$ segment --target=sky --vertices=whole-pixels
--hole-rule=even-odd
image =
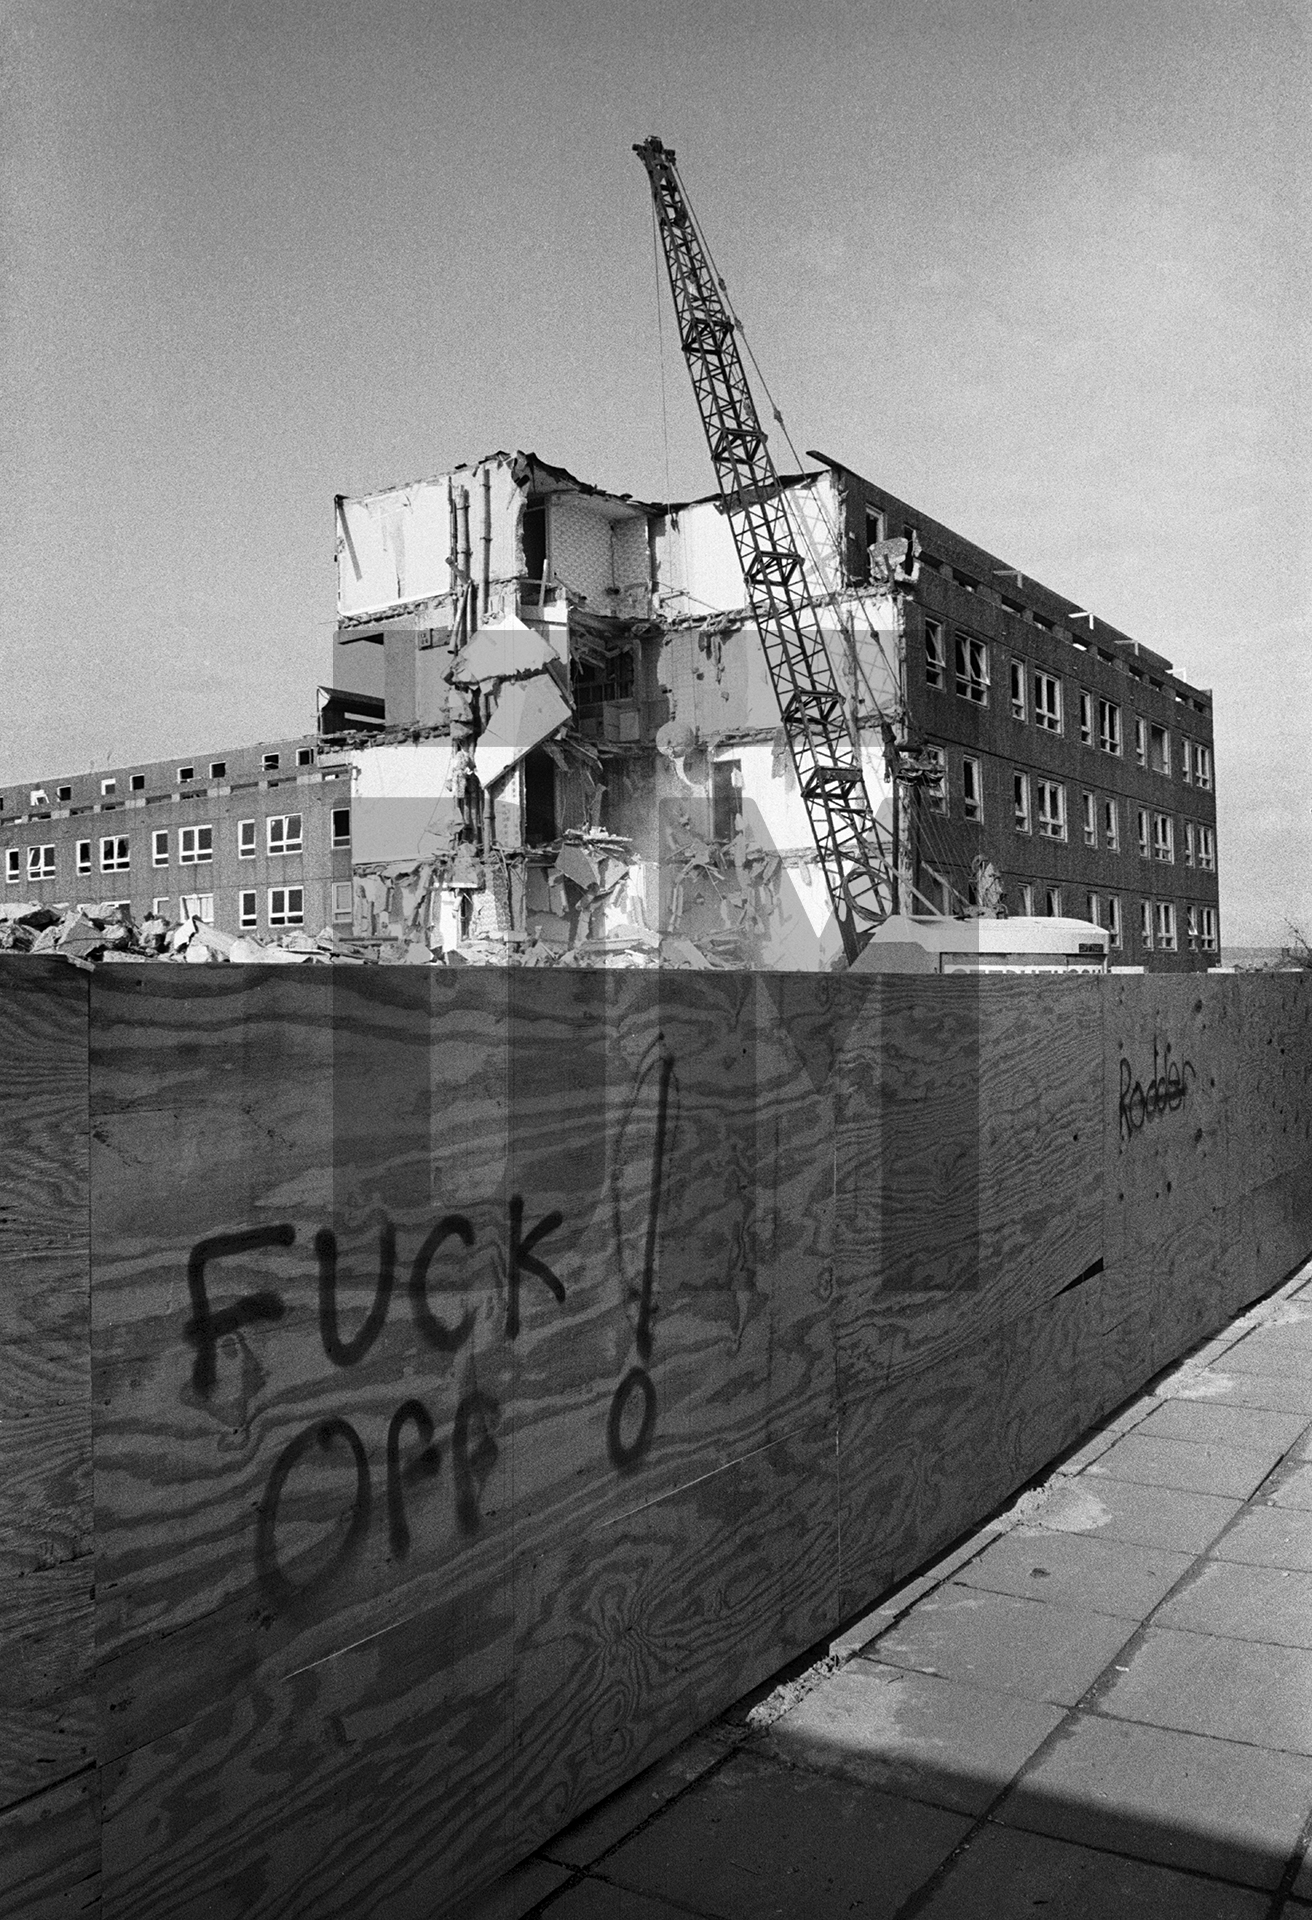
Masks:
[[[1312,935],[1312,672],[1308,667],[1312,10],[1269,0],[549,0],[476,0],[0,0],[0,450],[11,485],[0,538],[0,783],[223,748],[311,729],[334,623],[333,498],[441,471],[498,447],[530,449],[600,485],[657,499],[703,495],[714,483],[699,424],[657,277],[647,178],[630,147],[653,132],[677,149],[683,180],[797,446],[827,452],[1162,654],[1214,696],[1223,943],[1277,944],[1291,919]]]

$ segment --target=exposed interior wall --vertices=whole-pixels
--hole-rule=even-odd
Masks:
[[[9,1140],[0,1231],[6,1406],[0,1598],[39,1652],[6,1676],[0,1904],[16,1920],[101,1898],[104,1919],[172,1920],[202,1893],[207,1914],[433,1920],[962,1532],[1159,1369],[1297,1266],[1312,1245],[1312,982],[1305,977],[986,982],[726,974],[621,978],[599,972],[107,968],[93,975],[26,960],[0,978],[0,1102]]]

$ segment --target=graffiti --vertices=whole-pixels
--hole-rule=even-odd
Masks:
[[[303,1597],[310,1589],[335,1578],[356,1555],[367,1531],[371,1508],[371,1488],[368,1461],[358,1433],[347,1419],[332,1417],[308,1426],[283,1448],[271,1470],[256,1516],[255,1560],[258,1578],[268,1597],[282,1608]],[[344,1537],[325,1566],[300,1586],[289,1579],[280,1568],[276,1548],[276,1533],[279,1508],[285,1486],[298,1464],[316,1445],[327,1452],[339,1438],[346,1442],[354,1461],[355,1487],[350,1520]]]
[[[660,1217],[670,1122],[670,1098],[674,1077],[674,1059],[664,1050],[662,1034],[657,1036],[658,1075],[657,1098],[642,1269],[634,1343],[639,1363],[629,1369],[614,1392],[607,1422],[607,1449],[612,1465],[621,1473],[637,1468],[650,1446],[657,1415],[656,1389],[647,1368],[652,1352],[652,1327],[658,1226]],[[641,1396],[642,1412],[636,1432],[625,1439],[625,1417],[634,1394]],[[617,1244],[623,1244],[621,1211],[615,1206]],[[639,1077],[639,1093],[645,1076]]]
[[[270,1289],[247,1295],[231,1306],[215,1312],[210,1305],[206,1284],[206,1266],[214,1260],[267,1247],[290,1246],[296,1237],[291,1225],[274,1225],[218,1235],[201,1240],[189,1252],[187,1274],[192,1313],[184,1328],[184,1338],[197,1349],[192,1376],[194,1390],[203,1398],[212,1393],[217,1377],[218,1340],[237,1331],[241,1325],[278,1321],[284,1314],[282,1298]]]
[[[1153,1069],[1146,1088],[1134,1075],[1129,1060],[1122,1056],[1120,1065],[1118,1137],[1127,1141],[1147,1123],[1181,1107],[1187,1099],[1190,1081],[1197,1077],[1192,1062],[1178,1063],[1172,1060],[1170,1042],[1159,1052],[1158,1042],[1153,1040]]]

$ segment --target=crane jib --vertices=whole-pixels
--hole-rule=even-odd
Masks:
[[[745,583],[751,615],[757,625],[794,768],[847,960],[853,962],[874,926],[895,909],[896,888],[863,777],[859,744],[824,638],[816,600],[738,349],[736,326],[679,180],[673,152],[654,136],[634,149],[647,169],[675,309],[678,333]]]

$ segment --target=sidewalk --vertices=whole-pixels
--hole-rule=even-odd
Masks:
[[[1274,1920],[1312,1909],[1312,1557],[1312,1270],[1308,1268],[1155,1383],[1011,1508],[852,1628],[808,1672],[737,1708],[552,1841],[483,1897],[469,1920],[670,1920],[692,1915],[722,1919],[1001,1920],[1031,1912],[1052,1920]]]

